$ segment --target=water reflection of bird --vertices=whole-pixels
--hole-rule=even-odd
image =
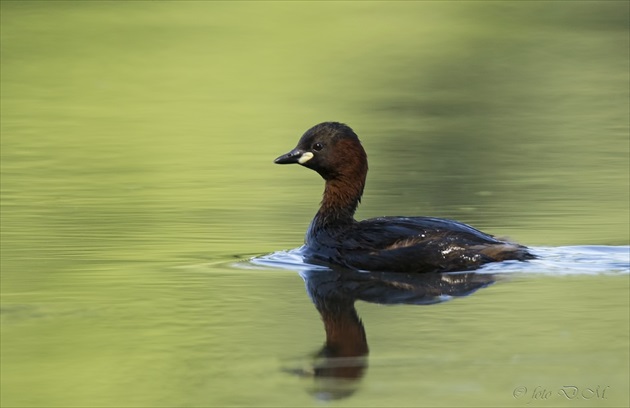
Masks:
[[[486,263],[507,260],[524,260],[533,258],[526,248],[520,245],[502,241],[464,224],[455,221],[428,217],[382,217],[356,222],[353,217],[362,196],[368,169],[367,156],[357,136],[352,129],[343,124],[335,122],[325,122],[311,128],[302,136],[296,148],[274,160],[278,164],[296,163],[317,171],[326,181],[322,203],[306,234],[305,256],[307,261],[373,271],[412,272],[439,272],[473,270]]]
[[[362,272],[345,269],[317,270],[301,271],[308,292],[323,321],[326,335],[326,342],[316,355],[309,369],[289,370],[294,373],[303,376],[312,376],[316,379],[312,392],[317,398],[327,400],[344,398],[350,396],[358,389],[359,383],[367,368],[368,343],[364,327],[354,305],[356,300],[382,304],[401,304],[424,305],[442,302],[458,296],[466,296],[494,282],[493,275],[470,272],[464,273],[440,273],[410,274],[379,272]]]

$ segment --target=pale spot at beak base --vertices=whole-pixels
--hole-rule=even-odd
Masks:
[[[298,160],[299,165],[300,164],[304,164],[305,163],[314,157],[314,154],[311,152],[304,152]]]

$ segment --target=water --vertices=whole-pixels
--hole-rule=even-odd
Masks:
[[[509,261],[486,264],[477,271],[481,273],[499,273],[536,274],[541,273],[555,276],[589,274],[607,274],[628,273],[630,246],[594,246],[544,247],[530,247],[530,251],[537,258],[527,262]],[[326,266],[311,265],[303,261],[303,247],[287,251],[283,251],[252,258],[250,261],[253,265],[276,269],[281,268],[298,271],[305,270],[329,270]],[[250,264],[236,264],[242,268]]]
[[[623,2],[282,3],[150,2],[2,2],[1,150],[1,349],[0,403],[3,407],[192,406],[312,406],[324,403],[341,406],[627,406],[629,402],[629,183],[628,4]],[[293,147],[304,130],[322,120],[344,120],[358,132],[371,162],[359,219],[383,215],[425,215],[455,219],[534,248],[539,260],[489,265],[460,282],[391,275],[338,275],[302,263],[297,249],[320,198],[322,184],[317,175],[297,166],[274,166],[271,160]],[[348,317],[348,339],[357,339],[352,304],[354,300],[367,340],[341,344],[356,355],[337,358],[320,354],[327,336],[320,315],[331,311]],[[390,291],[394,283],[410,290]]]
[[[489,264],[474,272],[441,274],[418,274],[380,273],[330,269],[326,267],[306,264],[302,261],[301,248],[272,254],[252,259],[251,264],[275,269],[282,268],[299,271],[306,284],[307,290],[324,323],[326,341],[322,349],[308,364],[287,369],[291,373],[310,378],[313,384],[308,390],[318,399],[327,401],[348,398],[363,389],[360,382],[375,359],[377,372],[385,371],[390,364],[398,370],[414,367],[420,371],[424,368],[413,360],[428,356],[411,351],[404,353],[405,357],[386,358],[384,362],[379,356],[367,360],[370,336],[353,307],[357,301],[383,305],[408,305],[421,306],[432,305],[467,296],[495,284],[503,285],[532,279],[538,273],[553,278],[563,277],[562,288],[566,290],[582,290],[580,276],[627,276],[630,266],[630,247],[576,247],[530,248],[538,258],[527,262],[511,261]],[[554,405],[597,400],[600,404],[612,390],[610,385],[577,385],[567,382],[542,386],[538,374],[535,382],[525,380],[512,389],[512,398],[521,402],[549,402]],[[432,381],[445,382],[438,388],[460,391],[459,395],[444,402],[444,395],[430,400],[432,405],[439,397],[440,405],[448,406],[465,403],[468,396],[475,404],[488,386],[486,378],[462,378],[460,373],[440,370],[444,357],[450,354],[447,349],[428,354],[437,358],[429,363],[436,367]],[[520,309],[517,316],[513,315],[514,310],[484,311],[483,320],[475,322],[475,328],[490,332],[500,327],[506,328],[495,335],[509,337],[514,332],[525,329],[517,322],[534,329],[545,326],[547,319],[532,318],[537,314],[531,306]],[[509,341],[510,346],[501,345],[490,357],[485,356],[473,361],[479,371],[489,369],[484,364],[499,365],[509,373],[511,364],[518,371],[526,360],[537,360],[541,356],[521,355],[521,347],[528,348],[521,340],[515,338]],[[580,326],[586,326],[606,317],[580,313],[577,317],[563,311],[556,311],[555,315],[564,315],[562,325],[555,324],[548,328],[558,343],[570,342]],[[580,353],[576,355],[567,350],[553,352],[553,358],[545,357],[544,367],[550,359],[585,372],[589,369],[580,366],[590,360]],[[459,320],[478,320],[477,311],[464,310],[455,322],[434,322],[440,329],[433,336],[461,344],[461,333],[457,333],[452,340],[449,326]],[[467,353],[458,349],[455,365],[459,368],[466,363],[460,359]],[[423,379],[424,392],[434,392],[435,385]],[[434,328],[423,328],[421,333],[433,334]],[[510,399],[498,394],[494,396],[504,402]],[[521,372],[512,372],[513,378],[523,377]],[[416,339],[414,343],[423,347],[423,341]],[[536,337],[525,333],[527,340]],[[394,387],[391,378],[386,386]],[[471,333],[469,327],[461,332]],[[544,286],[555,286],[545,281]],[[410,327],[405,327],[400,331],[408,331]],[[242,263],[246,267],[251,263]]]

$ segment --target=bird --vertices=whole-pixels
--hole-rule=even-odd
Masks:
[[[303,134],[295,148],[273,160],[277,164],[297,164],[315,171],[326,181],[323,196],[319,209],[308,227],[303,248],[304,259],[308,262],[358,270],[415,273],[467,271],[477,269],[487,263],[510,260],[525,261],[536,257],[525,246],[501,240],[463,223],[448,219],[419,216],[412,217],[386,216],[357,221],[354,215],[363,195],[368,169],[367,155],[357,135],[348,125],[338,122],[323,122],[312,127]]]

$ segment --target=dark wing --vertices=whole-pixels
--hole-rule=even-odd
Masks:
[[[361,236],[360,246],[365,246],[365,241],[369,240],[369,244],[374,250],[389,248],[404,247],[414,241],[422,242],[427,241],[445,242],[450,245],[457,238],[463,245],[480,244],[501,244],[501,241],[468,225],[452,220],[428,217],[380,217],[359,222],[354,227],[355,231],[350,231],[349,236]]]
[[[465,224],[450,220],[427,217],[383,217],[363,221],[356,224],[344,239],[344,245],[339,252],[339,259],[348,266],[369,270],[409,272],[460,271],[475,269],[484,263],[507,259],[524,259],[527,252],[523,247],[501,241]],[[359,242],[353,241],[351,237],[361,237]]]

